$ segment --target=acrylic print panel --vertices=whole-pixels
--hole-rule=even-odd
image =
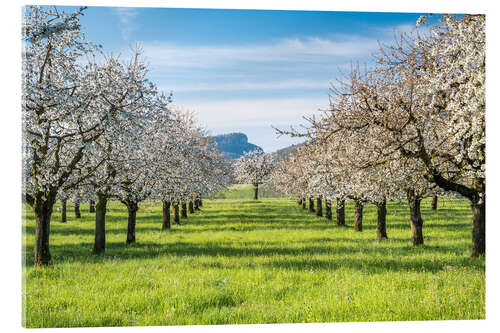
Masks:
[[[153,326],[454,320],[485,320],[485,15],[370,12],[121,7],[24,6],[22,26],[23,240],[23,326],[32,328],[61,327]]]

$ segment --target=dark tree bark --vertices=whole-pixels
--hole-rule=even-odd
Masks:
[[[128,213],[128,226],[126,244],[128,244],[135,243],[136,239],[135,237],[136,219],[136,215],[138,208],[138,203],[133,201],[129,201],[125,204],[127,205]]]
[[[319,216],[323,216],[322,207],[322,200],[319,196],[316,201],[316,215]]]
[[[330,220],[332,219],[331,201],[332,200],[325,200],[325,217]]]
[[[363,203],[359,200],[355,199],[357,200],[354,200],[354,230],[357,231],[361,232],[362,230],[363,207]]]
[[[377,229],[376,233],[378,239],[387,239],[386,226],[386,217],[387,213],[386,206],[386,201],[385,199],[381,202],[377,202],[376,207],[377,205]]]
[[[306,197],[302,198],[302,208],[304,209],[308,208],[306,206],[306,198],[304,198]]]
[[[200,210],[199,205],[199,199],[195,199],[194,204],[194,209],[196,210]]]
[[[299,197],[297,202],[299,206],[300,205],[302,204],[302,198]]]
[[[172,204],[173,205],[174,217],[174,224],[180,225],[179,210],[179,202],[177,201]]]
[[[185,201],[184,200],[181,204],[181,217],[183,218],[187,218],[187,206]]]
[[[254,192],[253,199],[256,200],[258,199],[258,184],[254,184],[253,186]]]
[[[194,213],[194,206],[193,201],[189,201],[188,205],[189,213],[192,214]]]
[[[337,206],[336,210],[337,222],[337,226],[345,226],[345,201],[346,200],[337,198]]]
[[[35,213],[36,221],[35,241],[34,248],[34,266],[49,266],[52,262],[49,247],[50,223],[51,216],[55,199],[55,193],[51,194],[49,192],[48,198],[44,200],[41,198],[41,194],[36,198],[32,207],[33,207]]]
[[[412,241],[414,246],[423,245],[424,242],[422,230],[423,226],[423,221],[421,217],[421,213],[420,208],[421,199],[417,197],[413,190],[409,190],[407,193],[407,197],[410,209],[410,219],[412,235]]]
[[[95,231],[95,237],[94,244],[92,252],[96,255],[105,251],[105,244],[106,240],[105,233],[105,226],[106,210],[108,198],[107,195],[98,192],[97,197],[95,220],[96,224]]]
[[[93,200],[89,200],[89,212],[91,213],[95,212],[95,204]]]
[[[202,207],[203,205],[202,199],[200,196],[199,201],[199,207]]]
[[[170,215],[170,201],[163,200],[162,202],[163,204],[163,216],[162,214],[163,221],[162,226],[162,230],[169,229],[171,228]]]
[[[433,210],[437,210],[438,198],[438,196],[437,195],[433,195],[432,199],[431,208]]]
[[[67,209],[67,200],[65,199],[63,200],[61,200],[61,221],[62,223],[66,223],[67,221],[67,213],[66,215]]]
[[[74,203],[75,218],[81,218],[80,207],[80,203],[76,201]]]
[[[426,165],[430,174],[432,174],[433,180],[439,187],[447,191],[453,191],[457,192],[470,200],[473,218],[472,243],[472,251],[471,256],[475,257],[481,255],[485,255],[485,220],[484,203],[482,208],[480,202],[485,202],[485,190],[486,184],[484,178],[473,178],[470,186],[445,178],[441,173],[432,166],[431,159],[426,151],[419,151],[417,157],[421,158]],[[482,201],[480,200],[481,196],[484,197]]]
[[[314,201],[314,199],[313,198],[309,198],[309,212],[315,212]]]
[[[472,238],[472,257],[477,257],[485,254],[485,201],[484,197],[482,203],[471,203],[472,213],[473,217]]]

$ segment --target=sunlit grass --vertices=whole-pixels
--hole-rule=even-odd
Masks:
[[[227,190],[215,194],[215,199],[252,199],[254,191],[253,185],[249,184],[235,184],[230,186],[229,186]],[[286,198],[287,196],[281,193],[275,191],[268,186],[264,185],[260,185],[258,189],[258,198]]]
[[[464,199],[440,199],[438,212],[431,211],[427,199],[422,203],[425,245],[416,249],[411,245],[408,209],[405,203],[390,202],[388,206],[388,241],[378,241],[375,236],[376,210],[372,205],[365,208],[363,232],[354,232],[352,225],[352,206],[348,205],[346,212],[347,227],[336,227],[332,221],[308,213],[292,200],[284,199],[238,200],[204,200],[202,211],[181,220],[182,225],[165,232],[161,232],[161,204],[144,203],[138,212],[137,243],[126,247],[126,211],[120,203],[111,202],[107,220],[107,247],[104,255],[91,256],[94,233],[94,222],[87,205],[82,204],[82,220],[74,219],[71,204],[68,208],[68,223],[61,224],[58,210],[53,215],[50,243],[54,264],[51,268],[33,268],[34,219],[30,207],[25,212],[26,280],[24,298],[26,327],[106,326],[310,322],[411,320],[480,319],[485,317],[485,289],[484,258],[471,258],[471,210]]]

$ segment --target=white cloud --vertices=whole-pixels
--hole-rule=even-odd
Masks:
[[[136,8],[128,7],[118,7],[120,8],[115,8],[115,12],[118,16],[120,21],[120,28],[123,40],[128,40],[131,34],[136,28],[134,21],[135,17],[138,15],[138,11]]]
[[[279,89],[321,89],[325,90],[328,89],[330,82],[327,80],[282,80],[284,81],[254,82],[239,82],[239,81],[227,83],[209,83],[188,85],[169,87],[161,87],[160,90],[167,91],[174,90],[175,93],[180,92],[207,91],[225,91],[248,90],[263,90],[270,89],[274,90]]]
[[[326,109],[329,103],[327,93],[330,82],[334,82],[339,69],[348,71],[350,58],[361,61],[369,60],[370,55],[379,49],[378,38],[365,36],[343,35],[327,39],[318,37],[281,39],[273,43],[263,43],[251,45],[182,45],[165,42],[147,43],[143,45],[144,56],[161,83],[160,90],[183,93],[175,99],[176,105],[196,112],[200,124],[214,132],[224,133],[231,131],[240,131],[248,134],[252,133],[251,142],[261,145],[266,151],[292,143],[290,138],[277,140],[271,125],[281,128],[287,128],[291,125],[307,124],[303,116],[320,115],[319,109]],[[408,31],[412,29],[409,24],[395,27],[381,29],[376,33],[382,42],[391,43],[394,31]],[[294,95],[285,89],[316,89],[316,92],[308,91],[303,94]],[[246,95],[260,96],[252,99],[247,97],[237,98],[239,91],[253,91]],[[209,99],[205,101],[199,98],[204,95],[196,92],[208,92]],[[279,90],[279,97],[271,97]],[[285,93],[291,97],[281,97]],[[183,99],[190,95],[191,100]]]
[[[164,67],[180,67],[201,68],[224,67],[241,63],[258,63],[281,62],[309,63],[329,61],[334,57],[344,57],[367,56],[378,48],[376,39],[356,36],[343,37],[337,41],[312,37],[301,39],[283,39],[272,44],[217,46],[190,46],[159,42],[148,43],[143,46],[145,56],[152,65]]]
[[[185,102],[176,106],[195,111],[201,124],[212,130],[216,130],[219,128],[226,128],[229,126],[242,129],[252,126],[288,126],[291,124],[305,124],[306,122],[302,117],[304,116],[319,115],[318,108],[325,109],[328,105],[328,98],[325,93],[325,97],[291,98],[247,99],[224,100],[218,101],[209,101],[205,102],[201,101]]]

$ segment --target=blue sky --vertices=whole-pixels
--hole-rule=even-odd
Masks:
[[[102,44],[106,52],[120,53],[124,59],[130,55],[130,48],[139,42],[142,46],[145,58],[150,67],[150,78],[165,92],[173,91],[174,105],[197,112],[199,121],[213,134],[240,132],[248,134],[249,141],[262,147],[267,153],[300,141],[285,137],[277,138],[271,125],[283,128],[293,125],[306,124],[301,116],[317,114],[319,108],[326,108],[328,104],[328,90],[330,82],[335,82],[340,70],[348,70],[351,62],[370,62],[370,54],[378,49],[378,41],[391,42],[395,31],[406,31],[412,29],[421,14],[411,13],[314,12],[308,11],[246,10],[110,7],[89,7],[81,21],[88,40]],[[62,7],[68,11],[72,7]]]

